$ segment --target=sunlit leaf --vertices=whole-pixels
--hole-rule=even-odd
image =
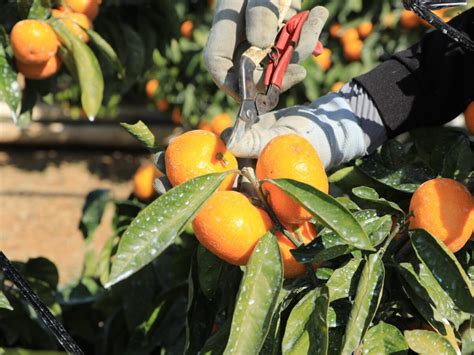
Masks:
[[[447,339],[437,333],[425,330],[416,330],[408,331],[408,330],[404,332],[405,338],[410,348],[417,353],[424,355],[430,355],[434,354],[445,355],[457,355],[455,350]]]
[[[368,330],[362,345],[362,354],[372,355],[395,354],[400,355],[408,353],[408,345],[402,333],[394,326],[385,322],[381,322]]]
[[[118,250],[112,265],[112,269],[109,282],[106,286],[108,287],[126,278],[150,262],[168,247],[181,232],[206,201],[217,189],[228,173],[211,174],[195,178],[172,189],[157,199],[140,212],[127,229],[120,242]]]
[[[121,123],[122,127],[123,127],[134,137],[148,149],[155,153],[157,148],[155,140],[155,136],[153,134],[149,129],[146,124],[141,121],[139,121],[133,125],[125,123]]]
[[[281,261],[280,251],[275,236],[269,232],[264,235],[257,244],[251,256],[246,268],[240,287],[232,320],[231,332],[229,338],[224,354],[251,354],[258,353],[262,346],[269,328],[276,305],[282,284],[283,278],[283,267]]]
[[[0,291],[0,309],[14,310],[13,309],[11,305],[6,297],[2,291]]]
[[[11,65],[7,57],[4,46],[1,42],[0,44],[0,102],[5,102],[10,109],[13,120],[16,122],[18,117],[18,112],[21,99],[21,91],[20,86],[17,81],[17,76],[16,72]]]
[[[331,302],[342,298],[349,297],[349,295],[354,294],[357,286],[358,277],[356,277],[356,273],[360,270],[359,265],[360,266],[362,260],[359,258],[352,258],[348,263],[334,271],[327,283],[328,288]]]

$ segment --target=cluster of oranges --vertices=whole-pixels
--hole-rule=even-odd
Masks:
[[[363,47],[363,40],[371,34],[373,30],[373,24],[369,21],[365,21],[358,26],[354,28],[343,29],[339,23],[335,23],[330,26],[329,32],[331,37],[339,40],[343,48],[343,53],[346,60],[351,61],[356,61],[361,59],[361,55]]]
[[[61,63],[58,53],[60,42],[51,26],[44,21],[31,19],[26,19],[16,23],[12,29],[10,36],[12,48],[15,58],[17,68],[26,78],[31,79],[38,80],[47,78],[53,75],[59,70]],[[88,42],[88,35],[82,28],[88,29],[91,28],[91,22],[98,13],[101,0],[65,0],[65,6],[52,10],[52,16],[57,18],[74,34],[80,38],[83,42]]]
[[[238,167],[236,159],[216,133],[203,130],[193,130],[185,133],[173,140],[168,147],[165,154],[165,160],[167,176],[172,186],[177,186],[195,177],[215,172],[236,171],[226,177],[215,194],[209,199],[193,221],[193,228],[198,240],[208,249],[224,260],[235,265],[245,265],[260,237],[266,232],[274,228],[274,223],[265,210],[255,204],[244,194],[233,189]],[[275,138],[268,143],[257,162],[256,175],[259,180],[274,178],[289,178],[306,183],[326,193],[328,192],[328,180],[322,164],[314,148],[305,139],[295,135],[283,135]],[[294,238],[306,244],[316,237],[316,232],[310,221],[311,215],[289,196],[277,187],[269,183],[264,183],[262,187],[267,195],[269,205],[288,232],[293,234]],[[280,230],[276,235],[281,252],[286,278],[292,278],[304,274],[305,266],[295,261],[290,251],[295,247]]]

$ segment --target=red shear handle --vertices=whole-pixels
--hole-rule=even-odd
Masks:
[[[302,28],[309,16],[309,11],[304,11],[292,17],[285,25],[280,32],[265,73],[264,82],[266,86],[273,85],[277,86],[281,91],[283,78],[291,61],[295,50],[295,46],[297,45],[301,35]],[[319,40],[313,52],[314,55],[319,55],[322,51],[322,45]]]

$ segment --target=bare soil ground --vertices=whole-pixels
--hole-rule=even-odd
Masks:
[[[132,191],[131,177],[141,162],[147,161],[148,156],[140,152],[126,153],[115,151],[69,150],[36,150],[24,148],[0,149],[0,248],[10,259],[23,261],[33,257],[43,256],[53,261],[59,270],[61,284],[74,280],[80,274],[84,251],[83,238],[78,228],[82,207],[87,193],[94,189],[100,188],[110,189],[116,198],[126,198]],[[103,221],[96,234],[96,250],[100,249],[102,244],[111,233],[110,226],[111,210],[107,210]]]

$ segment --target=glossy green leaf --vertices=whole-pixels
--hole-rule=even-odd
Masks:
[[[13,120],[16,123],[18,119],[18,115],[19,107],[21,99],[21,90],[20,86],[17,81],[17,77],[16,72],[11,65],[7,57],[3,44],[0,43],[0,102],[5,102],[10,109]]]
[[[424,230],[416,230],[410,232],[411,242],[419,259],[430,271],[443,290],[445,291],[458,307],[465,312],[474,313],[474,301],[472,289],[469,279],[462,267],[449,249],[443,243],[439,241]]]
[[[327,283],[327,286],[329,290],[330,300],[332,302],[339,299],[348,297],[354,294],[357,286],[358,277],[356,275],[360,269],[362,259],[358,258],[352,258],[348,263],[334,271]]]
[[[401,263],[399,266],[399,271],[405,282],[403,287],[410,301],[415,307],[425,320],[428,323],[435,329],[443,335],[447,335],[445,325],[442,321],[443,317],[432,304],[433,302],[417,273],[411,264],[407,263]]]
[[[329,292],[326,286],[321,289],[316,289],[312,290],[305,295],[292,310],[288,319],[282,345],[282,353],[295,355],[300,354],[327,354],[329,339],[328,335],[329,327],[328,322],[329,300]]]
[[[260,240],[257,244],[253,252],[247,265],[240,287],[233,316],[230,336],[224,354],[251,354],[258,353],[262,346],[269,328],[279,295],[283,280],[283,267],[281,261],[280,251],[275,236],[268,231]]]
[[[100,52],[107,61],[107,62],[111,64],[117,72],[120,79],[125,75],[125,70],[117,55],[115,51],[109,43],[99,34],[93,30],[89,29],[85,29],[90,37],[91,41]]]
[[[98,263],[96,276],[98,276],[100,281],[102,285],[106,284],[110,274],[110,266],[112,253],[116,236],[114,235],[107,239],[107,240],[102,248],[98,259]]]
[[[416,330],[408,331],[408,330],[404,332],[405,338],[410,348],[417,353],[424,355],[431,355],[435,354],[440,355],[457,355],[455,350],[447,339],[437,333],[425,330]]]
[[[18,7],[20,15],[24,18],[35,19],[45,19],[50,16],[51,8],[51,0],[18,0]]]
[[[380,197],[376,190],[369,187],[364,186],[360,186],[352,189],[353,194],[359,198],[366,201],[370,202],[371,206],[370,207],[376,208],[379,210],[384,210],[388,212],[394,212],[399,214],[404,215],[404,211],[395,203]]]
[[[86,114],[90,119],[94,119],[100,109],[103,97],[104,87],[104,79],[97,59],[91,49],[76,36],[68,30],[66,26],[60,21],[52,18],[49,22],[62,42],[70,56],[72,56],[75,66],[81,90],[81,103]]]
[[[200,244],[197,249],[197,266],[198,278],[201,290],[208,299],[213,299],[217,290],[221,273],[224,266],[224,262],[216,256],[207,250]]]
[[[341,197],[337,197],[336,200],[344,206],[347,210],[352,211],[359,211],[360,209],[360,208],[357,204],[347,197],[345,196]]]
[[[358,283],[357,291],[356,295],[346,328],[346,332],[344,336],[342,354],[352,354],[359,345],[363,338],[373,318],[381,300],[385,274],[384,266],[380,253],[375,253],[370,255],[365,265]]]
[[[390,168],[385,165],[380,155],[380,151],[373,154],[357,160],[356,165],[362,172],[379,182],[396,190],[408,193],[412,193],[424,182],[435,177],[435,175],[430,168],[421,162],[413,162],[404,164],[402,167],[395,169]]]
[[[14,310],[13,309],[11,305],[6,297],[2,291],[0,291],[0,309]]]
[[[284,287],[282,287],[279,294],[277,302],[277,307],[273,315],[269,330],[264,343],[260,352],[262,354],[274,355],[281,354],[281,348],[283,329],[283,325],[281,314],[285,311],[288,306],[288,302],[292,295],[291,290]]]
[[[105,209],[106,205],[109,200],[110,192],[109,190],[101,189],[90,191],[86,197],[86,200],[82,209],[82,214],[79,226],[84,238],[92,238],[96,229],[100,225]]]
[[[320,222],[331,229],[343,240],[349,245],[365,250],[373,250],[370,240],[362,227],[351,213],[332,197],[306,184],[297,181],[286,179],[276,179],[267,181],[279,187],[302,205]]]
[[[471,316],[469,323],[465,328],[461,335],[461,339],[462,343],[461,342],[462,355],[469,354],[473,354],[474,352],[474,316]]]
[[[348,166],[350,167],[345,167],[335,172],[328,177],[329,182],[337,185],[341,187],[341,188],[350,189],[357,186],[373,186],[377,184],[377,182],[371,179],[365,174],[361,172],[354,166]]]
[[[394,326],[385,322],[381,322],[368,330],[362,345],[362,354],[373,355],[395,354],[400,355],[408,353],[408,345],[402,333]]]
[[[106,286],[108,287],[126,278],[150,262],[168,247],[192,219],[205,202],[217,189],[228,173],[227,172],[201,176],[188,181],[172,189],[157,199],[140,212],[126,230],[120,242],[113,264],[109,282]]]
[[[141,121],[139,121],[133,125],[125,123],[121,123],[122,128],[123,127],[134,137],[148,149],[155,153],[157,149],[155,138],[153,134],[149,129],[146,124]]]

